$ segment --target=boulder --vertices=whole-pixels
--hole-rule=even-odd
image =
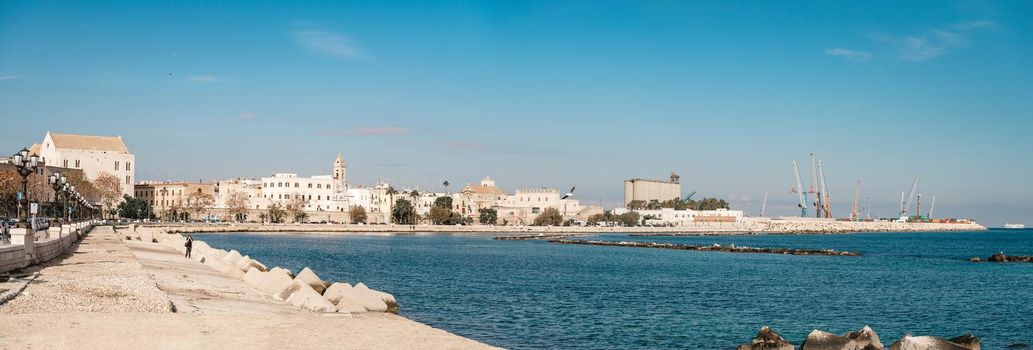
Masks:
[[[329,302],[337,304],[342,297],[342,291],[353,289],[350,284],[342,282],[338,282],[331,285],[324,291],[323,295]]]
[[[1002,252],[1002,253],[995,254],[988,257],[987,261],[990,262],[1004,262],[1008,261],[1008,257]]]
[[[380,291],[374,290],[370,290],[373,294],[377,295],[384,301],[387,306],[387,312],[398,314],[398,305],[396,300],[394,296],[388,293]]]
[[[931,336],[916,336],[906,335],[891,345],[889,350],[979,350],[979,345],[978,338],[975,339],[974,347],[972,347],[971,339],[963,340],[967,342],[965,345],[957,343],[937,337]]]
[[[793,345],[784,340],[778,333],[766,326],[763,326],[760,330],[750,344],[742,344],[736,349],[741,350],[794,350]]]
[[[295,281],[299,281],[308,285],[321,295],[323,294],[327,287],[326,283],[319,278],[312,270],[307,267],[298,273],[299,274],[295,277]]]
[[[269,270],[265,265],[256,260],[252,259],[251,260],[251,266],[258,269],[259,270],[264,272]]]
[[[841,336],[818,330],[812,331],[807,337],[801,347],[801,350],[883,350],[883,346],[876,333],[866,325],[861,330],[845,334]]]
[[[948,339],[949,342],[960,345],[971,350],[979,350],[981,346],[980,345],[980,339],[972,334],[968,333],[963,335],[956,337]]]
[[[304,309],[316,312],[336,312],[338,307],[329,302],[320,294],[313,289],[308,285],[302,282],[295,280],[289,289],[294,291],[284,300],[289,304],[300,307]]]
[[[884,346],[879,337],[869,326],[865,325],[862,329],[855,332],[851,332],[844,335],[855,342],[860,346],[861,349],[884,350]]]

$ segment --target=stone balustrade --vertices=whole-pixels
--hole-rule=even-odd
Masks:
[[[0,246],[0,273],[4,273],[49,261],[61,255],[77,241],[92,229],[98,223],[94,221],[71,223],[39,230],[34,230],[30,228],[10,228],[10,244]]]

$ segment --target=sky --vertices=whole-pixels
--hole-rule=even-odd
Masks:
[[[862,180],[862,203],[870,201],[873,214],[895,215],[901,194],[919,174],[924,202],[936,196],[935,217],[972,217],[988,225],[1033,221],[1033,187],[1030,183],[1033,116],[1033,2],[867,1],[825,2],[699,1],[448,1],[292,2],[0,1],[0,149],[12,152],[41,140],[47,131],[122,136],[136,157],[138,180],[210,180],[294,172],[303,176],[328,174],[338,152],[346,156],[350,184],[371,184],[380,181],[438,191],[447,179],[454,190],[490,174],[503,189],[577,186],[576,196],[585,204],[620,205],[624,178],[667,178],[672,171],[681,175],[683,192],[728,199],[734,206],[756,216],[767,192],[767,215],[797,215],[790,158],[797,158],[808,187],[811,151],[823,160],[835,216],[848,216],[857,180]]]

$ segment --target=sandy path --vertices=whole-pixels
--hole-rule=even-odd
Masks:
[[[103,310],[103,314],[77,309],[40,307],[41,312],[26,313],[27,309],[18,306],[19,313],[0,314],[0,349],[218,349],[286,349],[323,348],[370,349],[479,349],[491,347],[392,314],[374,313],[358,315],[308,313],[285,305],[257,293],[241,281],[221,274],[195,261],[182,258],[179,253],[158,244],[104,240],[104,236],[114,237],[109,227],[101,227],[85,240],[80,249],[102,242],[106,245],[115,242],[129,253],[114,259],[76,264],[77,268],[92,266],[99,270],[111,267],[111,260],[136,262],[148,279],[175,307],[176,313]],[[26,291],[41,295],[58,295],[66,291],[49,290],[56,284],[31,285]],[[48,275],[55,266],[42,269],[41,277]]]

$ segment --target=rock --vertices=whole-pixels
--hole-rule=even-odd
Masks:
[[[905,335],[904,337],[891,345],[889,350],[979,350],[978,338],[975,339],[975,343],[973,348],[971,343],[967,343],[963,345],[937,337],[929,336],[917,336]],[[959,339],[960,337],[952,339]]]
[[[322,295],[325,290],[327,286],[325,282],[320,279],[312,270],[307,267],[298,273],[299,274],[295,277],[295,281],[300,281],[307,284],[315,290]]]
[[[878,335],[869,326],[865,325],[862,329],[855,332],[848,333],[843,335],[854,341],[859,345],[863,345],[861,349],[883,350],[884,348]]]
[[[352,289],[352,287],[350,284],[342,282],[334,283],[330,286],[324,291],[323,296],[329,301],[336,304],[339,302],[342,296],[342,292]]]
[[[980,262],[982,261],[980,257],[976,256],[969,259],[970,262]]]
[[[793,345],[784,340],[778,333],[766,326],[763,326],[760,330],[750,344],[743,344],[738,347],[738,350],[794,350]]]
[[[377,295],[384,301],[387,306],[387,312],[398,314],[398,305],[396,300],[394,296],[388,293],[380,291],[374,290],[370,290],[373,294]]]
[[[989,262],[1004,262],[1008,261],[1008,259],[1006,255],[1002,253],[995,254],[990,256],[987,260]]]
[[[342,300],[347,299],[364,307],[367,311],[376,312],[386,312],[388,308],[387,304],[382,300],[380,296],[371,292],[371,290],[362,283],[358,283],[352,289],[341,291]]]
[[[812,331],[805,340],[801,347],[801,350],[862,350],[866,349],[873,350],[883,350],[883,346],[877,334],[869,326],[864,326],[862,329],[855,332],[850,332],[840,336],[818,330]]]
[[[1014,343],[1007,346],[1006,348],[1009,349],[1025,349],[1029,348],[1029,345],[1027,343],[1017,342],[1019,343]]]
[[[336,312],[338,307],[329,302],[319,293],[303,282],[295,280],[288,289],[294,291],[284,300],[289,304],[300,307],[304,309],[316,312]]]
[[[956,337],[948,339],[949,342],[957,344],[971,350],[980,350],[980,339],[972,334],[968,333],[963,335]]]

